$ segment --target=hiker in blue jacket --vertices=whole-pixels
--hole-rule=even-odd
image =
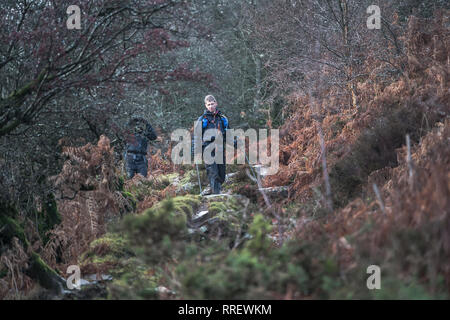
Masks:
[[[208,94],[205,98],[205,105],[206,109],[201,117],[199,117],[195,125],[196,126],[202,126],[202,153],[207,146],[215,141],[215,135],[205,141],[204,136],[206,130],[211,129],[220,130],[223,136],[223,141],[222,146],[224,149],[226,138],[226,132],[229,128],[228,120],[221,111],[217,109],[218,103],[214,96]],[[226,169],[225,158],[225,149],[223,152],[223,162],[219,163],[205,164],[206,166],[207,174],[211,189],[211,193],[216,194],[221,194],[221,187],[225,180]],[[211,154],[214,158],[215,154],[215,150]],[[194,144],[198,143],[195,138],[194,136]],[[203,194],[209,194],[206,190]]]
[[[126,143],[127,141],[125,156],[125,164],[128,179],[132,179],[134,175],[138,173],[147,178],[148,162],[146,157],[147,153],[148,143],[149,140],[154,140],[158,137],[149,122],[144,119],[139,117],[135,117],[129,121],[128,125],[131,130],[126,136]]]

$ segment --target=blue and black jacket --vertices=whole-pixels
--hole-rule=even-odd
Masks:
[[[220,130],[223,136],[223,143],[225,146],[226,138],[226,133],[229,128],[229,123],[227,118],[219,109],[214,113],[210,112],[209,110],[205,110],[202,116],[198,118],[195,124],[195,127],[200,126],[202,127],[202,139],[201,143],[203,148],[205,147],[215,140],[215,137],[211,137],[213,138],[206,142],[203,138],[205,132],[209,129],[216,129]],[[193,144],[193,148],[197,142],[194,134]]]

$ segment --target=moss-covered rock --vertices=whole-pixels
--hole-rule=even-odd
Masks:
[[[250,210],[256,209],[250,205],[250,200],[243,196],[239,195],[211,195],[204,197],[204,210],[208,212],[204,219],[199,219],[200,222],[194,221],[196,223],[192,223],[193,227],[199,228],[207,239],[219,240],[222,241],[226,239],[225,243],[232,247],[243,238],[248,228],[248,224],[251,219]]]
[[[134,299],[132,300],[141,299],[154,299],[158,298],[158,293],[157,289],[161,276],[159,270],[150,268],[139,259],[137,258],[131,258],[123,262],[123,272],[108,285],[108,299]]]
[[[197,172],[196,170],[186,170],[184,174],[180,179],[178,185],[178,192],[182,191],[186,192],[190,194],[198,194],[201,192],[200,191]]]
[[[28,270],[27,269],[27,274],[32,278],[37,280],[41,286],[45,288],[53,291],[57,293],[61,292],[64,287],[65,283],[64,279],[58,275],[56,271],[50,268],[40,257],[36,252],[32,252],[30,258],[30,266]]]
[[[80,267],[83,274],[89,273],[87,274],[107,273],[113,275],[114,277],[123,273],[123,263],[129,258],[134,256],[134,252],[130,248],[129,240],[124,236],[118,233],[109,232],[100,238],[93,241],[90,245],[88,251],[83,254],[80,260]]]
[[[176,172],[174,173],[167,174],[165,175],[161,175],[156,178],[154,184],[152,185],[154,189],[162,190],[168,186],[173,184],[177,185],[179,182],[180,178],[179,174]]]
[[[272,229],[272,227],[261,214],[255,216],[253,221],[249,229],[249,233],[251,238],[246,244],[246,248],[247,248],[256,255],[262,254],[271,248],[272,242],[268,237]]]
[[[179,213],[184,213],[187,217],[191,216],[200,205],[201,203],[201,197],[197,195],[186,195],[184,196],[178,196],[171,199],[169,200],[173,202],[173,208],[174,212]],[[163,203],[155,205],[155,209],[161,209],[164,205]]]
[[[103,236],[93,241],[90,245],[90,249],[95,253],[100,256],[104,256],[106,254],[112,254],[119,257],[129,254],[128,247],[130,242],[124,237],[116,233],[108,233]]]
[[[200,201],[198,196],[186,196],[169,199],[163,201],[139,215],[126,216],[120,229],[128,235],[135,252],[139,255],[143,256],[150,264],[157,264],[175,258],[182,250],[185,244],[184,241],[187,235],[187,216],[193,212],[196,205],[199,205]]]
[[[176,277],[181,283],[181,296],[185,299],[274,299],[274,293],[296,292],[298,298],[314,295],[324,298],[329,298],[335,289],[343,284],[340,282],[338,264],[317,246],[303,245],[293,242],[287,242],[281,248],[267,247],[264,237],[259,237],[256,230],[262,221],[259,217],[251,227],[253,237],[249,245],[241,249],[229,251],[222,247],[214,246],[198,247],[176,267]],[[268,228],[263,233],[268,232]]]
[[[42,287],[58,292],[63,288],[63,279],[58,275],[56,271],[51,268],[41,259],[39,255],[31,250],[31,247],[23,228],[17,220],[17,210],[13,207],[9,205],[1,204],[0,209],[3,214],[0,214],[0,230],[3,230],[0,234],[0,241],[5,245],[9,245],[14,237],[18,239],[26,251],[30,251],[29,256],[29,268],[25,272],[33,279],[37,280]]]

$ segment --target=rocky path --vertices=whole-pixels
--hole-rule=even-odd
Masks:
[[[185,210],[188,235],[194,241],[202,241],[209,239],[224,241],[232,249],[239,247],[245,240],[250,238],[247,228],[251,221],[253,213],[259,210],[258,204],[241,194],[233,193],[233,187],[244,177],[240,171],[227,174],[222,194],[214,195],[197,196],[197,204],[192,206],[191,210]],[[114,280],[112,275],[106,274],[82,275],[80,290],[64,290],[58,295],[49,299],[81,300],[86,299],[107,298],[107,289],[108,283]],[[170,175],[170,184],[176,187],[176,194],[181,197],[174,201],[183,202],[183,198],[186,193],[191,194],[198,187],[197,176],[188,171],[182,176],[175,174]],[[273,195],[280,197],[287,196],[288,191],[287,187],[278,187],[274,188],[260,188],[259,192],[265,193],[269,198]],[[172,294],[169,289],[162,287],[157,287],[158,293],[163,295]],[[246,183],[253,184],[249,179]],[[255,182],[254,186],[258,190]],[[273,237],[273,241],[278,240]]]

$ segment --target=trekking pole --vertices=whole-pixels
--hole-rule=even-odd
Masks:
[[[199,173],[198,164],[196,164],[196,168],[198,177],[198,180],[200,192],[201,195],[202,191],[201,182]]]

